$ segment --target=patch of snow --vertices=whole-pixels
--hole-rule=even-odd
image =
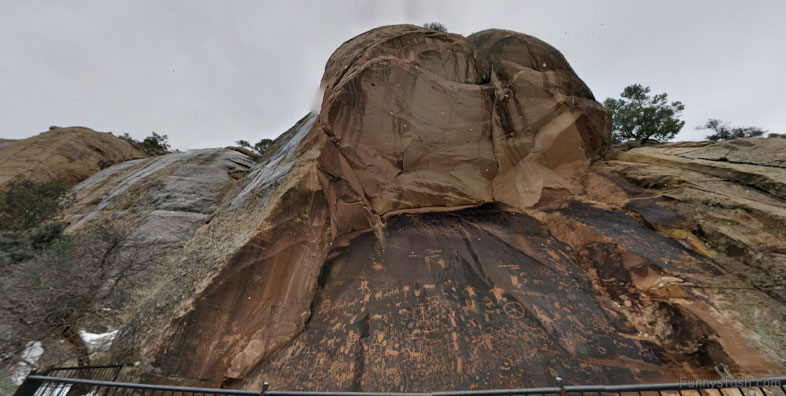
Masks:
[[[83,330],[79,331],[80,336],[88,347],[90,353],[106,350],[111,344],[117,334],[118,330],[114,330],[109,332],[103,333],[93,333]]]
[[[30,372],[37,368],[36,364],[44,351],[40,341],[29,341],[20,356],[21,360],[17,365],[13,371],[11,377],[12,382],[17,385],[21,385],[24,380]]]

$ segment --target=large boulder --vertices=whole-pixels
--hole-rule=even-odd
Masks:
[[[323,105],[316,127],[327,134],[350,165],[376,213],[431,207],[453,207],[493,202],[500,202],[522,209],[537,204],[545,192],[567,194],[581,192],[580,179],[591,160],[604,150],[609,138],[606,112],[556,49],[533,37],[509,31],[490,30],[477,33],[467,38],[454,34],[443,34],[412,26],[389,26],[367,32],[343,44],[329,59],[322,82],[325,92]]]

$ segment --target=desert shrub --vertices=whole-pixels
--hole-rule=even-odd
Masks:
[[[270,147],[273,141],[270,139],[262,139],[253,145],[251,145],[247,140],[240,140],[236,141],[236,144],[241,147],[248,149],[258,156],[262,156]]]
[[[63,236],[64,226],[61,222],[51,222],[28,230],[18,231],[0,231],[0,269],[12,264],[22,262],[33,258],[42,252],[52,248],[60,249],[63,244],[68,242]]]
[[[118,136],[119,138],[127,141],[137,146],[146,154],[150,156],[155,156],[169,153],[173,151],[168,143],[168,135],[160,135],[153,131],[151,135],[147,137],[140,142],[127,133]],[[176,152],[179,150],[173,150]]]
[[[109,300],[116,287],[123,287],[124,283],[140,272],[145,271],[156,258],[146,243],[129,239],[130,227],[106,224],[94,225],[74,235],[64,235],[65,224],[55,220],[67,199],[67,182],[40,183],[23,181],[11,185],[0,193],[0,269],[0,321],[0,370],[11,368],[17,363],[29,342],[50,339],[65,339],[72,345],[79,364],[89,363],[88,349],[77,332],[85,318],[99,317],[98,302]],[[49,356],[50,360],[68,360],[75,355],[61,356]]]
[[[118,135],[119,138],[131,143],[138,144],[139,142],[135,139],[128,133],[127,132],[121,135]]]
[[[153,131],[151,136],[146,137],[140,144],[144,152],[149,155],[154,156],[170,153],[170,146],[168,143],[168,135],[160,135]]]
[[[70,275],[64,273],[56,263],[62,263],[71,250],[70,239],[63,234],[65,225],[54,220],[67,200],[69,183],[60,181],[44,183],[22,181],[11,184],[0,195],[0,269],[3,273],[0,282],[0,325],[4,334],[0,341],[0,350],[5,352],[0,358],[0,369],[11,367],[17,360],[29,341],[39,339],[38,330],[47,326],[41,324],[49,322],[58,314],[36,316],[40,307],[66,307],[61,296],[50,294],[62,290],[56,283],[47,281],[53,279],[71,279]]]
[[[66,202],[66,194],[72,185],[65,181],[56,181],[40,183],[25,180],[10,184],[6,189],[0,192],[0,231],[12,231],[29,230],[51,219],[61,208]]]
[[[442,23],[438,22],[428,22],[430,23],[425,23],[423,26],[424,28],[433,30],[438,31],[443,33],[447,33],[448,31],[447,29]]]
[[[758,127],[731,127],[729,124],[718,119],[710,119],[703,125],[696,128],[713,131],[713,133],[705,137],[711,141],[719,141],[739,138],[760,137],[768,132]]]
[[[79,364],[88,364],[90,359],[87,347],[77,332],[86,321],[100,319],[104,314],[101,309],[111,298],[117,288],[127,288],[134,276],[148,269],[157,260],[146,243],[128,239],[131,228],[118,225],[98,224],[73,235],[62,235],[62,228],[51,226],[29,230],[20,250],[26,247],[27,252],[21,259],[5,263],[4,277],[0,277],[0,295],[5,296],[0,301],[0,326],[4,331],[4,335],[0,340],[0,350],[7,352],[0,359],[0,369],[16,364],[27,343],[32,340],[65,339],[73,346],[73,353],[61,356],[48,356],[49,360],[63,361],[76,358]],[[32,249],[36,244],[40,245],[38,249]]]

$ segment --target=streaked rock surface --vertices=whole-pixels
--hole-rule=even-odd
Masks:
[[[159,288],[169,286],[161,281],[182,258],[184,248],[198,229],[207,223],[221,201],[227,188],[255,164],[247,155],[234,150],[221,148],[195,150],[124,162],[98,172],[73,188],[74,202],[66,209],[63,219],[68,224],[67,233],[96,232],[108,240],[107,263],[109,273],[136,270],[112,277],[101,292],[107,296],[96,311],[104,311],[101,325],[115,328],[132,320],[137,313],[142,302]]]

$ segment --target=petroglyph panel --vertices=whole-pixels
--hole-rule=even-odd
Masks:
[[[265,361],[251,381],[267,380],[283,389],[419,391],[488,388],[490,383],[500,387],[551,385],[554,375],[561,375],[576,383],[611,382],[635,382],[639,377],[656,378],[671,375],[661,367],[667,358],[659,347],[634,335],[638,332],[621,316],[600,305],[588,275],[571,260],[572,250],[552,237],[536,220],[519,213],[509,213],[487,206],[458,212],[398,215],[387,220],[382,245],[371,232],[360,236],[333,254],[320,276],[320,290],[312,306],[312,315],[303,334]]]

